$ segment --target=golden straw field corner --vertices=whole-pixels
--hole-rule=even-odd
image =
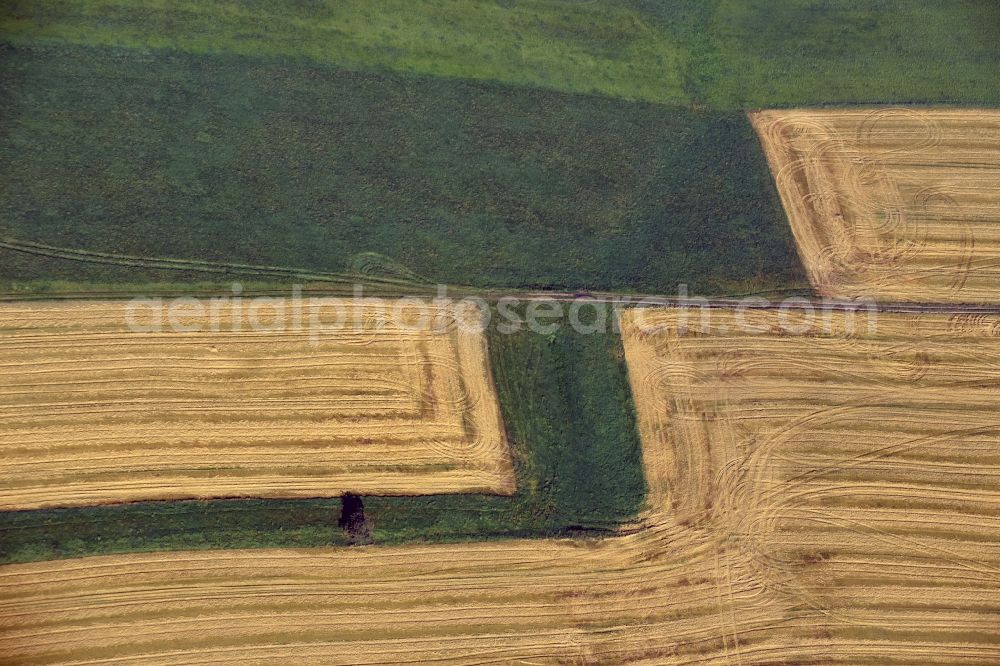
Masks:
[[[802,259],[814,287],[825,296],[845,298],[871,297],[886,301],[941,303],[1000,303],[1000,110],[908,108],[765,110],[750,115],[763,144]]]
[[[1000,661],[1000,456],[1000,428],[993,410],[1000,396],[1000,316],[880,313],[872,326],[866,314],[828,313],[821,327],[805,312],[715,310],[705,331],[688,313],[672,309],[637,309],[624,313],[622,332],[643,443],[644,468],[650,491],[640,530],[600,540],[514,540],[505,542],[332,549],[141,553],[0,567],[0,659],[6,663],[192,663],[268,664],[280,660],[335,664],[415,663],[464,664],[506,663],[783,664],[892,663],[989,665]]]
[[[514,477],[483,333],[458,325],[451,309],[432,310],[425,324],[405,301],[376,305],[337,299],[312,299],[296,314],[290,301],[274,300],[261,312],[225,307],[213,311],[206,301],[191,301],[175,311],[175,327],[153,319],[153,310],[123,301],[31,302],[0,305],[0,423],[0,510],[187,498],[252,497],[273,498],[332,497],[347,493],[415,495],[464,492],[510,494],[514,489]],[[336,307],[357,317],[336,327],[331,322]],[[326,328],[293,325],[292,316]]]

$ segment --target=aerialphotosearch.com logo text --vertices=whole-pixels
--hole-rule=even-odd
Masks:
[[[850,335],[862,328],[873,334],[876,330],[878,309],[873,299],[851,301],[794,297],[773,301],[757,296],[736,299],[714,300],[690,296],[686,285],[680,284],[676,297],[659,297],[620,295],[569,295],[524,293],[487,299],[476,295],[449,296],[448,286],[438,285],[434,298],[365,296],[364,285],[355,285],[350,296],[305,296],[301,286],[293,286],[286,297],[244,295],[242,285],[235,283],[227,295],[202,298],[188,296],[172,298],[140,297],[128,301],[125,313],[127,328],[134,333],[205,333],[238,332],[306,334],[313,345],[344,330],[371,331],[390,329],[405,331],[446,331],[456,327],[475,333],[489,328],[500,334],[511,334],[526,330],[542,335],[553,335],[565,326],[582,335],[618,332],[621,312],[633,308],[632,324],[641,330],[659,327],[653,314],[658,307],[675,309],[674,326],[682,332],[759,334],[781,332],[791,334],[844,332]],[[772,310],[765,326],[759,314]]]

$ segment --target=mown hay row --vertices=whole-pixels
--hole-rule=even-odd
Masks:
[[[425,321],[416,303],[362,304],[322,299],[293,307],[292,301],[272,301],[265,307],[211,308],[206,301],[192,301],[175,308],[177,327],[153,315],[151,307],[112,302],[8,304],[0,307],[4,343],[0,350],[0,509],[83,505],[134,500],[224,497],[329,497],[348,492],[372,494],[426,494],[448,492],[512,492],[513,474],[482,333],[458,324],[446,306],[428,306]],[[339,326],[334,318],[337,305],[343,307]]]
[[[142,553],[0,567],[0,660],[18,662],[267,663],[282,659],[334,663],[551,663],[738,664],[882,662],[992,664],[1000,660],[1000,546],[989,537],[1000,501],[995,413],[1000,383],[1000,339],[948,316],[880,315],[872,331],[863,317],[853,324],[842,314],[831,315],[829,332],[806,327],[808,316],[714,311],[709,331],[686,328],[676,310],[647,310],[625,315],[623,333],[643,439],[650,504],[632,533],[597,541],[548,540],[381,548]],[[881,479],[887,462],[899,462],[898,478]],[[748,322],[758,334],[741,332]]]
[[[846,298],[871,297],[890,301],[995,303],[1000,301],[1000,110],[882,108],[878,109],[827,109],[771,110],[750,114],[769,160],[801,256],[814,287],[824,295]]]

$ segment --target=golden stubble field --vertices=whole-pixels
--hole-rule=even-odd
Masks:
[[[886,301],[1000,303],[1000,138],[1000,111],[935,108],[881,108],[877,109],[822,109],[768,110],[750,114],[769,161],[803,261],[813,284],[822,295],[845,298],[870,297]]]
[[[331,663],[443,663],[832,664],[836,663],[993,664],[1000,662],[1000,423],[1000,316],[878,314],[874,331],[863,314],[854,323],[842,313],[811,323],[805,313],[712,311],[709,331],[700,331],[700,319],[665,309],[632,311],[624,316],[623,333],[644,447],[644,465],[650,488],[648,509],[618,537],[601,540],[532,540],[382,548],[144,553],[0,567],[0,661],[7,663]]]
[[[413,303],[390,301],[384,305],[316,298],[296,311],[288,299],[256,308],[207,307],[205,302],[182,303],[173,310],[177,330],[165,316],[154,319],[152,306],[135,307],[124,301],[0,304],[0,510],[160,499],[231,497],[331,497],[347,492],[374,494],[422,494],[460,492],[511,493],[515,486],[483,333],[458,325],[451,310],[441,305],[424,313]]]

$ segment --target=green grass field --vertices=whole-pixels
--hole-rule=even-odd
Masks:
[[[208,55],[226,53],[320,62],[357,69],[383,68],[402,72],[491,81],[675,105],[705,104],[718,109],[838,103],[927,102],[969,104],[1000,104],[1000,40],[996,39],[1000,5],[990,0],[564,0],[296,0],[222,0],[215,2],[144,0],[5,0],[1,31],[18,42],[56,41],[149,49],[166,48]]]
[[[62,45],[6,49],[1,90],[0,178],[7,184],[0,196],[0,228],[5,236],[55,247],[160,259],[254,264],[344,274],[374,253],[402,273],[411,272],[431,282],[499,288],[595,289],[674,293],[681,282],[697,293],[730,293],[804,284],[768,168],[748,122],[741,112],[702,111],[449,79],[370,73],[230,55],[211,56]],[[116,282],[203,281],[211,277],[192,265],[181,270],[59,259],[0,248],[0,281]]]
[[[167,48],[201,54],[233,53],[251,56],[314,61],[354,68],[383,68],[405,72],[537,86],[571,92],[598,92],[616,97],[685,102],[681,78],[685,54],[668,39],[661,39],[638,12],[621,3],[436,0],[429,2],[348,0],[279,2],[227,0],[208,4],[194,0],[117,2],[113,0],[25,0],[5,3],[7,18],[0,29],[16,40],[46,40],[139,48]]]
[[[636,515],[645,496],[640,447],[620,340],[615,333],[580,335],[567,326],[551,336],[526,331],[501,335],[494,326],[501,322],[496,317],[490,335],[490,353],[502,410],[515,459],[518,492],[512,497],[473,495],[364,498],[366,516],[373,523],[375,543],[472,540],[588,533],[599,534]],[[100,507],[12,512],[0,512],[0,562],[43,560],[115,552],[179,549],[348,545],[347,535],[336,525],[340,514],[340,499],[291,501],[247,500],[152,502]]]

